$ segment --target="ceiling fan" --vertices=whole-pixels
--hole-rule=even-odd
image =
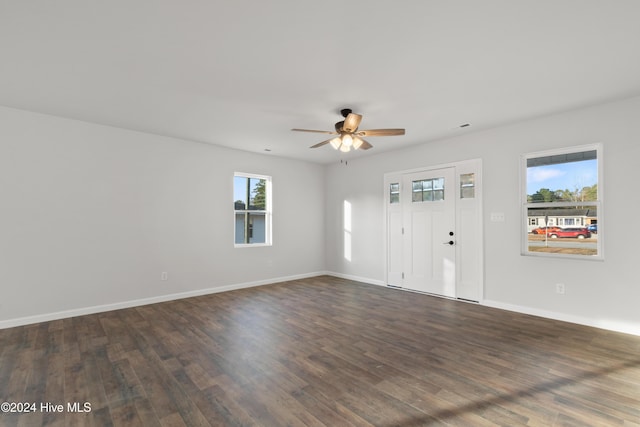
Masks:
[[[371,144],[361,137],[386,136],[405,135],[405,129],[384,129],[358,130],[363,115],[353,113],[351,109],[342,109],[341,114],[345,119],[335,123],[335,131],[329,131],[302,129],[293,128],[292,131],[308,132],[329,134],[337,136],[314,145],[309,148],[317,148],[330,143],[334,149],[344,152],[348,152],[352,149],[356,150],[359,149],[366,150],[372,148]]]

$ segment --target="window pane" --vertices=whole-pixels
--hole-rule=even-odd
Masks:
[[[234,176],[234,195],[235,225],[234,241],[236,245],[259,244],[266,244],[271,245],[271,216],[269,203],[270,197],[270,178],[257,176],[245,176],[238,174]]]
[[[234,176],[234,210],[247,210],[248,195],[247,188],[248,178],[240,176]]]
[[[393,183],[391,184],[390,185],[390,204],[399,203],[400,199],[400,188],[399,183]]]
[[[249,243],[265,243],[266,227],[266,215],[263,213],[248,213],[248,218],[249,224],[248,223]]]
[[[527,159],[527,203],[578,202],[598,201],[598,193],[597,189],[598,179],[596,150],[549,156],[545,156]]]
[[[526,194],[523,194],[523,220],[526,225],[523,243],[524,254],[540,253],[596,257],[602,259],[602,234],[597,234],[597,225],[600,221],[602,201],[599,189],[600,151],[600,144],[587,147],[578,147],[574,153],[565,149],[531,155],[524,157],[523,170]]]
[[[419,202],[423,201],[423,187],[424,181],[413,181],[412,184],[412,202]]]
[[[578,255],[598,255],[597,212],[597,205],[591,205],[572,208],[548,208],[529,207],[527,211],[528,232],[527,241],[528,251],[533,252]]]
[[[246,212],[244,213],[236,213],[235,236],[235,244],[266,243],[266,214],[261,212]]]
[[[266,210],[266,179],[250,178],[249,181],[249,210]]]
[[[412,201],[415,202],[444,200],[444,178],[436,178],[434,179],[430,179],[418,181],[413,181],[412,186],[413,193],[412,194]]]
[[[468,174],[460,174],[460,198],[475,198],[475,173],[470,173]]]
[[[234,210],[266,210],[266,179],[252,178],[238,176],[234,176]]]
[[[246,229],[245,225],[246,223],[247,213],[236,213],[235,218],[235,243],[238,244],[249,243],[245,239],[246,233]]]

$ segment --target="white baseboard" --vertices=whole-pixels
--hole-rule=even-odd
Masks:
[[[478,304],[494,308],[556,320],[593,327],[606,330],[640,336],[640,324],[633,324],[612,320],[594,319],[537,309],[529,307],[510,304],[489,300],[482,300]],[[334,272],[328,271],[324,274],[332,276],[379,286],[387,286],[384,281]],[[462,302],[469,303],[468,301],[460,300],[455,300]]]
[[[151,304],[181,299],[247,288],[313,277],[330,274],[325,272],[315,272],[303,274],[281,277],[216,287],[152,297],[134,300],[125,301],[109,304],[81,308],[36,315],[0,321],[0,329],[4,329],[19,326],[85,315]]]
[[[525,314],[556,320],[598,328],[623,333],[640,336],[640,324],[631,324],[614,320],[594,319],[560,313],[528,307],[510,304],[489,300],[483,300],[480,304],[490,307]]]
[[[324,274],[328,275],[349,280],[351,280],[365,283],[380,286],[386,286],[384,281],[368,278],[340,273],[328,271]]]
[[[386,286],[384,281],[363,277],[328,271],[315,272],[302,274],[234,284],[179,293],[170,294],[109,304],[55,312],[0,321],[0,329],[4,329],[19,326],[109,311],[205,295],[265,285],[326,275],[379,286]],[[489,307],[563,321],[623,333],[640,336],[640,324],[631,324],[613,320],[593,319],[554,312],[489,300],[484,300],[479,303]]]

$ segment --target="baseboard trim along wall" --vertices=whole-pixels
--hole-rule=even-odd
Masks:
[[[593,319],[527,307],[499,302],[500,301],[482,300],[478,304],[490,307],[530,315],[592,327],[617,332],[640,336],[640,324],[631,324],[613,320],[599,319]],[[384,281],[340,273],[328,271],[323,274],[336,277],[379,286],[387,286]],[[457,300],[466,303],[470,301]]]
[[[640,325],[627,323],[613,320],[601,319],[592,319],[588,318],[532,308],[523,306],[515,305],[489,300],[483,300],[480,304],[490,307],[525,314],[587,326],[617,332],[640,336]]]
[[[386,286],[385,282],[381,280],[377,280],[358,276],[339,273],[335,272],[328,271],[323,274],[331,276],[354,281],[380,286]]]
[[[234,284],[180,293],[170,294],[128,301],[43,314],[0,321],[0,329],[2,329],[73,317],[169,301],[265,285],[326,275],[378,286],[386,286],[385,281],[328,271],[309,273]],[[527,307],[488,300],[483,300],[480,304],[489,307],[556,320],[623,333],[640,336],[640,324],[630,324],[613,320],[597,319],[597,320]]]
[[[0,321],[0,329],[4,329],[19,326],[91,314],[157,303],[187,298],[217,293],[265,285],[320,276],[330,274],[326,272],[315,272],[311,273],[281,277],[242,283],[178,293],[164,295],[115,303],[69,310],[24,317]]]

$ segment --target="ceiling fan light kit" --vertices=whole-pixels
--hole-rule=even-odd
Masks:
[[[388,136],[405,135],[405,129],[385,129],[363,130],[359,131],[358,128],[362,119],[362,115],[353,113],[351,109],[342,109],[341,113],[345,120],[335,123],[335,131],[326,131],[294,128],[292,131],[310,132],[337,135],[337,137],[323,141],[312,146],[309,148],[317,148],[329,144],[336,150],[347,153],[352,149],[356,150],[361,149],[366,150],[372,148],[372,145],[360,137],[367,136]]]

